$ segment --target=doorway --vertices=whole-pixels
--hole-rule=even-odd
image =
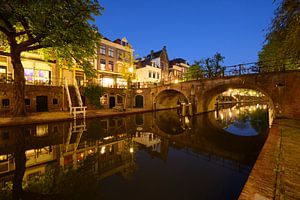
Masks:
[[[109,108],[111,108],[115,107],[115,102],[116,104],[115,100],[115,97],[114,96],[110,96],[109,99]]]
[[[46,96],[36,96],[36,111],[39,112],[44,112],[48,111],[48,97]]]
[[[135,98],[135,107],[138,108],[143,108],[143,104],[144,104],[143,100],[143,96],[141,95],[136,95]]]

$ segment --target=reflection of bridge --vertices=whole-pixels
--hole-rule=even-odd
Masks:
[[[170,108],[176,107],[179,99],[185,99],[185,101],[192,103],[193,107],[194,113],[198,113],[210,111],[215,109],[216,97],[221,93],[229,89],[253,89],[262,92],[267,98],[271,107],[275,110],[275,116],[282,116],[291,117],[300,116],[300,110],[298,102],[300,101],[300,95],[294,95],[300,93],[300,70],[293,70],[295,71],[276,72],[257,74],[251,74],[236,76],[221,77],[210,79],[202,79],[174,84],[164,85],[149,89],[152,96],[152,98],[147,98],[152,100],[157,109]]]

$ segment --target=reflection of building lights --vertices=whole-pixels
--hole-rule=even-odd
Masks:
[[[89,154],[93,153],[93,150],[90,149],[88,152]]]
[[[134,151],[133,147],[130,147],[129,151],[131,152],[129,153],[133,153]]]
[[[179,82],[178,79],[175,79],[174,83],[177,84]]]
[[[263,109],[267,109],[267,105],[263,105]]]
[[[229,109],[229,117],[231,118],[232,117],[232,113]]]
[[[113,138],[111,137],[113,136],[109,136],[102,139],[106,140]]]
[[[102,148],[101,146],[101,150],[100,153],[103,154],[105,153],[105,146],[103,146]]]
[[[220,117],[222,121],[224,118],[224,117],[223,113],[220,113]]]
[[[84,156],[83,152],[82,154],[81,152],[80,157],[83,158]]]
[[[215,119],[217,119],[217,112],[219,111],[215,111]]]
[[[185,123],[188,124],[189,124],[190,121],[189,120],[187,116],[185,116]]]

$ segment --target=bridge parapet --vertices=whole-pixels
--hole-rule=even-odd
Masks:
[[[152,103],[154,102],[158,103],[160,94],[174,91],[172,101],[168,102],[170,107],[174,107],[174,103],[176,103],[174,93],[180,96],[184,96],[188,102],[193,102],[194,113],[200,113],[215,110],[213,100],[214,98],[221,93],[231,88],[234,89],[236,88],[251,89],[259,91],[266,95],[269,100],[270,106],[274,108],[275,114],[278,117],[291,117],[300,118],[300,70],[294,70],[292,71],[251,74],[236,76],[228,76],[209,79],[202,79],[175,84],[163,85],[151,89],[151,94],[153,94]],[[163,100],[167,101],[167,94]]]

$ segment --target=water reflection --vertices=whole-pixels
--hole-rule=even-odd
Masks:
[[[76,121],[9,128],[0,128],[1,137],[0,144],[0,186],[3,190],[0,196],[4,199],[12,198],[12,192],[14,199],[29,197],[33,199],[100,199],[115,199],[119,198],[132,199],[152,199],[157,197],[151,192],[145,198],[145,191],[155,191],[161,194],[160,198],[217,199],[237,199],[240,192],[267,134],[266,129],[260,129],[260,123],[256,124],[251,122],[251,126],[260,132],[256,137],[241,137],[228,133],[222,128],[231,126],[228,121],[220,120],[221,115],[216,119],[213,113],[191,117],[178,117],[176,110],[156,112],[118,117],[96,119],[85,121]],[[233,117],[236,111],[232,109],[231,114],[227,111],[223,111],[223,119]],[[261,119],[259,114],[251,115],[251,119]],[[245,120],[239,120],[241,127]],[[234,119],[233,124],[237,123]]]
[[[240,105],[238,104],[228,108],[216,111],[215,112],[215,118],[219,124],[219,126],[228,132],[232,134],[243,136],[254,136],[267,131],[268,127],[268,122],[269,118],[268,113],[268,106],[259,104],[249,105]]]

